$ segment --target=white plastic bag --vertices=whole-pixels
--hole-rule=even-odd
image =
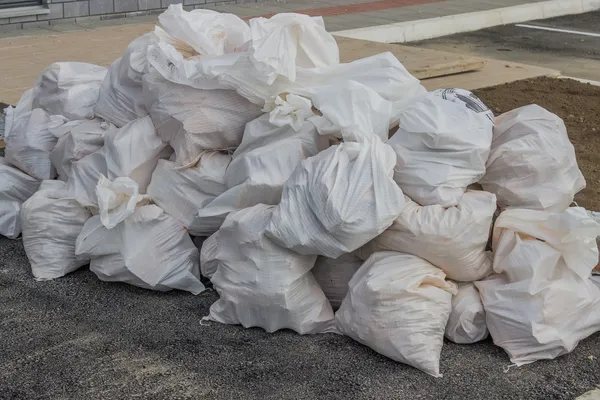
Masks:
[[[98,99],[100,87],[107,73],[107,69],[96,65],[78,62],[58,62],[50,65],[37,77],[33,91],[33,108],[41,108],[51,115],[61,115],[70,120],[77,120],[90,119],[94,117],[94,107]]]
[[[495,344],[503,348],[514,364],[521,365],[544,359],[551,359],[574,350],[579,341],[600,329],[600,289],[590,280],[591,272],[598,260],[598,250],[594,239],[600,234],[600,225],[587,215],[583,208],[568,208],[565,212],[559,213],[518,209],[503,211],[495,222],[493,240],[495,275],[475,283],[480,293],[486,315],[487,325]]]
[[[152,175],[152,179],[148,188],[148,194],[153,201],[170,215],[176,219],[189,229],[194,226],[198,210],[203,208],[219,195],[226,190],[224,179],[225,171],[231,160],[231,156],[225,153],[217,152],[205,152],[195,166],[179,170],[173,162],[165,160],[160,160]],[[193,228],[190,233],[194,234]]]
[[[362,264],[362,260],[350,253],[351,254],[345,254],[335,259],[319,256],[314,267],[311,271],[315,279],[323,291],[330,303],[334,312],[339,308],[348,291],[348,284],[356,272]]]
[[[486,339],[489,333],[487,328],[484,309],[477,289],[473,283],[462,283],[458,285],[458,292],[452,299],[452,308],[445,331],[445,337],[454,342],[460,344],[470,344]]]
[[[489,108],[481,99],[471,92],[467,90],[458,88],[445,88],[443,89],[438,89],[431,92],[433,95],[438,96],[444,99],[463,106],[474,112],[484,114],[493,124],[494,120],[494,114]]]
[[[217,269],[219,263],[218,258],[218,232],[216,232],[206,239],[202,245],[200,253],[200,269],[202,276],[211,279]]]
[[[388,141],[398,156],[394,178],[405,194],[421,205],[439,205],[447,207],[456,205],[469,185],[476,182],[484,175],[486,162],[489,156],[492,137],[492,122],[484,115],[473,112],[463,105],[451,102],[429,93],[403,109],[399,114],[399,129]]]
[[[308,255],[301,255],[278,246],[265,237],[264,233],[275,207],[261,204],[230,214],[218,232],[216,260],[218,264],[211,280],[220,297],[211,307],[208,319],[227,324],[240,324],[246,327],[260,327],[269,332],[287,328],[302,334],[322,333],[334,331],[333,312],[329,303],[310,271],[314,265],[316,256]]]
[[[83,207],[75,200],[67,195],[64,189],[66,183],[59,181],[44,181],[37,192],[22,205],[21,220],[24,248],[31,265],[32,273],[37,280],[47,280],[61,277],[77,269],[89,261],[76,258],[75,254],[76,240],[81,231],[84,224],[91,216],[90,212]]]
[[[105,227],[101,220],[101,215],[96,215],[88,219],[85,223],[81,231],[76,240],[75,251],[76,256],[82,260],[92,260],[104,256],[116,254],[120,254],[120,236],[118,230],[110,230]]]
[[[148,114],[145,108],[142,93],[142,77],[148,70],[147,50],[149,45],[155,43],[157,39],[154,33],[148,33],[131,42],[122,57],[113,62],[109,69],[100,89],[97,103],[94,109],[94,114],[120,127]]]
[[[168,81],[156,73],[149,73],[144,78],[143,82],[146,105],[159,136],[175,150],[177,166],[188,167],[196,163],[205,150],[223,150],[235,148],[240,144],[246,123],[262,114],[260,108],[250,103],[232,90],[200,90],[187,86],[176,84]]]
[[[450,279],[461,281],[472,281],[482,279],[492,272],[492,256],[485,251],[491,231],[492,221],[496,207],[496,200],[493,194],[482,191],[468,190],[460,200],[457,206],[445,208],[439,205],[421,206],[406,197],[406,206],[400,215],[388,229],[354,253],[366,260],[373,252],[390,250],[412,254],[422,258],[443,270]]]
[[[49,130],[51,125],[57,127],[67,121],[61,116],[49,116],[44,110],[37,108],[30,111],[15,109],[8,107],[6,113],[7,117],[4,140],[6,145],[5,152],[5,160],[38,180],[46,180],[53,179],[56,175],[56,170],[51,162],[50,155],[58,140]]]
[[[349,291],[336,314],[336,324],[339,330],[355,340],[392,359],[415,367],[435,377],[441,377],[439,363],[445,329],[451,309],[451,300],[457,289],[455,284],[445,280],[444,272],[416,256],[394,252],[379,252],[373,254],[356,273],[349,284]]]
[[[13,239],[17,238],[21,232],[20,212],[23,202],[30,198],[38,189],[40,182],[7,163],[2,156],[0,158],[0,235]]]
[[[275,211],[267,231],[267,236],[280,245],[303,254],[314,254],[334,258],[355,250],[387,229],[399,215],[405,204],[403,193],[392,179],[395,156],[393,150],[374,136],[370,141],[364,143],[348,142],[333,146],[311,158],[306,159],[296,169],[284,186],[281,202]]]
[[[120,177],[112,181],[101,175],[96,189],[96,193],[101,222],[107,229],[111,229],[134,213],[138,201],[142,200],[138,193],[138,186],[136,182],[127,177]]]
[[[54,136],[58,137],[58,141],[51,153],[50,157],[52,164],[56,169],[61,180],[67,181],[70,175],[72,163],[77,161],[101,148],[104,143],[104,134],[109,128],[109,124],[100,119],[94,119],[92,120],[86,120],[70,121],[60,126],[55,128],[51,126],[50,131]]]
[[[562,212],[570,205],[576,193],[585,188],[585,180],[578,167],[574,147],[570,142],[563,121],[557,116],[537,105],[528,105],[508,112],[496,118],[491,152],[487,165],[487,170],[480,182],[484,189],[497,195],[499,208],[523,208],[555,212]]]
[[[66,183],[66,189],[70,195],[79,202],[82,206],[98,208],[98,201],[96,193],[96,187],[100,177],[108,175],[105,154],[105,147],[102,148],[91,154],[84,157],[78,161],[71,164],[71,174]]]

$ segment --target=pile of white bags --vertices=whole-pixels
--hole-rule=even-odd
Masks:
[[[595,213],[568,206],[585,183],[561,119],[536,105],[525,106],[497,117],[470,91],[452,88],[428,92],[390,52],[340,64],[339,48],[320,17],[289,13],[245,21],[234,15],[207,10],[186,11],[177,3],[159,16],[160,26],[133,41],[108,69],[84,63],[55,63],[45,69],[15,107],[6,108],[3,131],[7,154],[0,162],[0,235],[15,239],[21,233],[35,279],[56,279],[86,264],[101,281],[126,283],[149,290],[201,293],[208,277],[219,296],[204,319],[273,331],[289,328],[301,334],[342,333],[386,356],[437,377],[444,336],[456,343],[475,343],[491,335],[517,365],[570,352],[579,341],[600,329],[600,286],[590,272],[599,262],[600,225]],[[493,251],[486,250],[493,230]]]
[[[480,181],[483,189],[496,194],[498,199],[498,206],[502,208],[523,208],[555,212],[562,212],[570,205],[575,194],[586,187],[585,179],[578,167],[574,149],[568,138],[565,125],[559,117],[536,105],[528,105],[503,114],[496,119],[491,152],[487,165],[486,173]]]
[[[475,284],[479,290],[485,310],[488,328],[495,344],[505,349],[513,363],[520,365],[544,359],[551,359],[574,350],[578,342],[600,329],[600,290],[590,279],[592,269],[598,263],[598,250],[594,239],[600,234],[600,224],[590,218],[584,209],[573,207],[561,213],[517,209],[504,211],[496,221],[493,234],[494,270],[497,274]]]
[[[334,330],[333,311],[326,297],[310,272],[316,261],[316,255],[302,255],[278,246],[265,236],[265,231],[274,210],[273,206],[259,205],[229,214],[218,233],[217,247],[212,256],[217,266],[211,280],[220,297],[210,308],[209,319],[228,324],[240,324],[246,327],[260,327],[271,333],[280,329],[291,329],[301,334],[332,332]]]
[[[457,294],[456,284],[445,280],[445,274],[438,268],[415,256],[396,252],[376,252],[368,259],[349,282],[349,291],[336,314],[336,325],[340,331],[381,354],[393,359],[413,366],[435,377],[440,377],[439,362],[444,336],[444,332],[451,309],[452,295]]]

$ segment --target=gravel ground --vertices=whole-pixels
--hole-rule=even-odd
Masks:
[[[435,379],[413,368],[389,360],[347,338],[333,334],[302,336],[286,331],[270,334],[258,329],[245,329],[213,323],[200,323],[216,296],[213,292],[196,296],[180,292],[156,293],[121,284],[102,283],[86,268],[55,281],[37,282],[32,278],[21,240],[0,239],[0,395],[4,399],[72,398],[115,399],[137,397],[164,399],[195,398],[220,399],[410,399],[433,398],[438,399],[571,399],[600,383],[600,363],[589,356],[600,358],[600,333],[582,341],[575,351],[559,359],[506,370],[510,363],[504,352],[489,341],[464,347],[447,342],[443,349],[441,367],[444,377]]]

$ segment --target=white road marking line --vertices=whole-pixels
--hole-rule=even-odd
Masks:
[[[564,29],[563,29],[541,26],[525,24],[515,24],[516,27],[520,27],[534,29],[556,32],[557,32],[581,35],[595,37],[600,37],[600,33],[587,32],[583,31],[579,31]]]

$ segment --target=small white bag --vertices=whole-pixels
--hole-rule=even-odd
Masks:
[[[372,255],[355,274],[349,284],[349,291],[336,314],[336,324],[339,330],[355,340],[392,359],[415,367],[435,377],[440,377],[439,364],[445,329],[451,309],[451,300],[457,289],[455,284],[446,280],[443,271],[424,260],[412,255],[394,252],[377,252]]]
[[[475,281],[488,276],[492,271],[491,255],[485,251],[491,232],[492,222],[496,206],[495,195],[482,191],[469,190],[460,199],[457,206],[445,208],[439,205],[420,206],[405,196],[406,206],[400,215],[388,229],[354,253],[363,259],[367,259],[373,252],[390,250],[412,254],[422,258],[443,270],[449,279],[461,281]]]
[[[570,352],[575,348],[579,341],[600,330],[600,289],[590,280],[591,272],[598,260],[598,249],[595,241],[600,232],[600,225],[589,216],[585,209],[572,207],[561,213],[557,213],[520,209],[514,209],[503,211],[495,222],[493,240],[495,274],[484,280],[474,283],[479,290],[486,315],[487,325],[495,344],[503,348],[514,364],[521,365],[544,359],[551,359]]]
[[[87,264],[88,260],[78,259],[75,254],[76,241],[85,223],[91,216],[90,212],[83,207],[75,200],[66,194],[64,181],[44,181],[37,192],[23,204],[21,214],[21,222],[23,234],[23,245],[28,258],[31,264],[32,273],[37,280],[48,280],[61,277]]]
[[[362,264],[362,260],[350,253],[341,256],[336,259],[329,258],[321,256],[318,257],[314,267],[311,271],[315,279],[323,291],[330,303],[334,312],[339,308],[348,291],[348,283]]]
[[[0,235],[7,237],[11,239],[15,239],[20,235],[21,231],[20,211],[23,203],[33,195],[38,190],[40,183],[37,179],[33,178],[6,162],[4,158],[0,156]]]
[[[578,166],[574,148],[569,140],[564,122],[557,116],[537,105],[528,105],[508,112],[496,118],[491,152],[486,168],[486,173],[479,182],[485,190],[496,194],[499,208],[522,208],[555,212],[563,212],[572,202],[575,194],[586,187],[585,179]]]
[[[473,283],[462,283],[458,285],[458,292],[452,299],[452,308],[445,331],[445,337],[454,342],[460,344],[472,344],[487,338],[489,333],[487,328],[484,308],[477,289]]]
[[[261,204],[232,213],[228,216],[218,233],[216,256],[217,268],[210,280],[221,297],[211,307],[208,319],[227,324],[240,324],[246,327],[259,327],[271,332],[287,328],[302,334],[334,332],[333,312],[329,303],[310,271],[316,261],[316,256],[299,254],[280,247],[265,237],[264,233],[275,207]]]

